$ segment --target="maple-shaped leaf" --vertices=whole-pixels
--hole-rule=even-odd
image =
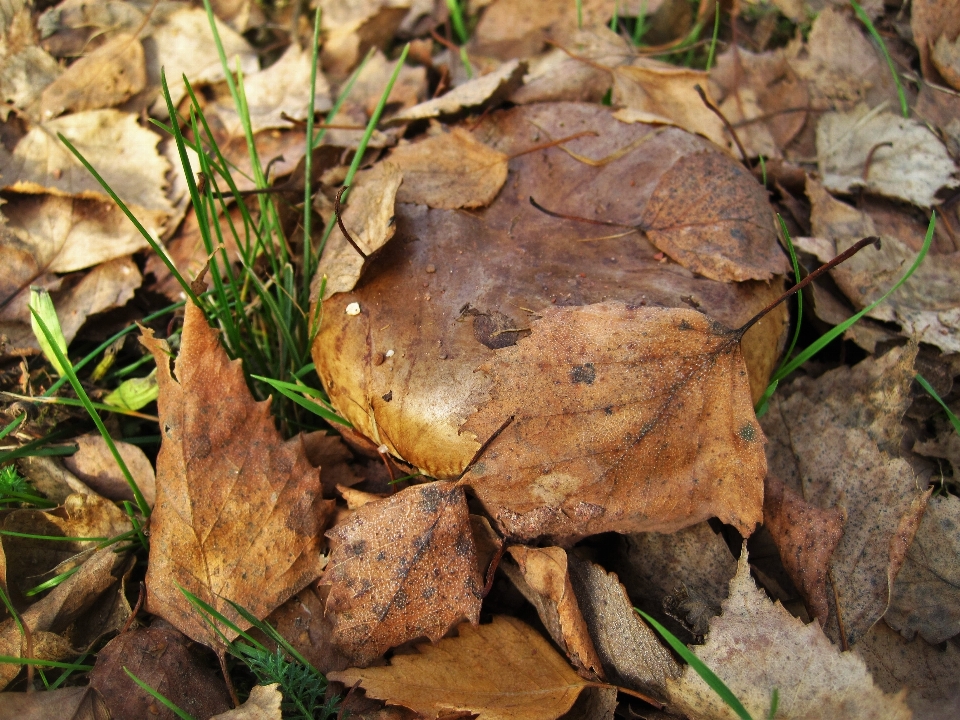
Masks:
[[[504,349],[479,369],[493,379],[490,397],[462,427],[491,443],[463,477],[507,536],[521,538],[582,536],[604,532],[673,531],[715,516],[749,535],[762,517],[763,481],[766,471],[762,433],[753,410],[746,368],[740,350],[741,333],[692,310],[637,307],[611,302],[586,306],[549,309],[531,327],[531,335]]]
[[[774,688],[780,697],[777,717],[813,720],[868,720],[906,720],[912,716],[902,695],[886,695],[875,684],[864,662],[851,651],[842,652],[830,642],[816,621],[806,625],[777,603],[772,602],[753,582],[745,546],[722,613],[712,620],[705,645],[693,647],[694,652],[734,693],[754,718],[767,717]],[[671,707],[699,720],[733,720],[739,716],[705,682],[689,665],[678,680],[667,679],[667,686]]]
[[[565,715],[591,683],[581,678],[537,631],[517,619],[507,616],[495,616],[492,623],[474,628],[467,624],[460,625],[458,637],[445,639],[434,645],[418,645],[419,654],[394,656],[390,666],[348,670],[329,674],[329,678],[350,685],[359,680],[367,696],[412,709],[431,720],[460,711],[476,712],[485,720],[554,720]],[[589,690],[615,700],[616,691],[611,686]],[[607,714],[599,712],[589,717],[602,717]]]
[[[230,361],[200,308],[188,303],[174,379],[167,344],[146,328],[141,341],[153,354],[158,365],[159,407],[162,443],[157,462],[157,500],[151,519],[151,544],[147,574],[147,608],[195,640],[214,646],[218,639],[177,586],[190,591],[241,627],[247,625],[227,601],[234,601],[260,619],[319,576],[322,566],[319,550],[334,502],[321,499],[319,472],[309,464],[299,438],[284,442],[270,417],[270,401],[255,402],[246,385],[239,361]]]
[[[333,542],[329,568],[323,580],[332,584],[325,608],[326,615],[332,619],[334,643],[356,664],[365,664],[388,649],[422,636],[438,641],[456,623],[464,617],[474,623],[478,622],[483,584],[477,565],[476,551],[464,491],[453,483],[439,482],[410,487],[389,498],[366,503],[327,533]]]

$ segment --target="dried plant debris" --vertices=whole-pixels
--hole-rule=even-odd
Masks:
[[[319,576],[322,567],[319,551],[323,531],[333,510],[333,502],[321,500],[318,471],[309,464],[298,438],[283,443],[269,415],[269,402],[256,403],[247,390],[239,361],[229,361],[216,332],[208,326],[203,311],[189,303],[174,380],[169,347],[146,329],[142,341],[157,360],[160,391],[158,402],[163,439],[157,465],[157,501],[151,520],[151,550],[147,575],[148,611],[164,618],[192,639],[214,646],[221,642],[179,589],[185,588],[238,624],[246,624],[227,601],[236,602],[260,619]]]

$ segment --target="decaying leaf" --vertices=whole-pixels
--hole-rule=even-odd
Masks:
[[[242,627],[246,623],[226,601],[233,600],[261,619],[320,574],[322,533],[333,509],[333,502],[322,500],[318,473],[307,460],[298,439],[283,442],[269,414],[270,402],[257,403],[251,398],[238,361],[230,361],[200,309],[188,303],[174,380],[168,346],[145,329],[142,341],[157,360],[160,391],[158,403],[163,441],[157,463],[157,502],[151,518],[151,551],[146,579],[148,611],[162,617],[195,640],[217,646],[216,636],[177,587],[186,588]]]
[[[554,720],[572,708],[589,683],[577,675],[567,663],[538,632],[518,620],[507,616],[495,616],[491,624],[475,627],[465,624],[458,626],[459,636],[442,640],[437,645],[419,645],[419,655],[394,655],[389,666],[330,673],[329,677],[350,686],[359,679],[367,695],[409,708],[432,720],[457,711],[470,711],[490,720]],[[586,692],[616,695],[613,688],[589,688]]]
[[[331,671],[346,669],[351,664],[332,642],[332,616],[325,615],[324,606],[329,593],[329,585],[311,585],[298,593],[276,609],[266,618],[266,622],[273,627],[318,670],[325,675]],[[260,637],[261,641],[269,648],[273,641],[265,637]],[[251,629],[251,635],[259,636],[258,629]]]
[[[410,0],[362,0],[346,3],[336,0],[320,0],[322,28],[324,32],[324,42],[321,51],[321,59],[324,70],[337,82],[345,77],[371,47],[385,47],[410,9]]]
[[[827,597],[827,577],[830,559],[843,533],[843,512],[839,507],[821,508],[806,501],[800,494],[769,472],[765,482],[764,513],[764,525],[772,535],[787,573],[803,597],[810,612],[822,625],[826,623],[829,613],[829,605]]]
[[[451,483],[432,483],[410,487],[388,499],[362,505],[345,521],[327,532],[333,543],[329,567],[322,581],[332,584],[324,612],[332,619],[334,644],[357,664],[365,664],[390,648],[423,636],[438,641],[451,627],[464,618],[474,623],[478,622],[483,584],[478,567],[464,491]]]
[[[960,9],[950,3],[943,3],[938,0],[916,0],[911,5],[911,21],[910,25],[920,58],[923,75],[931,80],[935,79],[934,67],[931,56],[931,52],[937,39],[944,35],[951,39],[955,38],[960,30]]]
[[[13,0],[5,4],[0,19],[0,90],[5,106],[0,112],[0,118],[6,121],[12,106],[23,109],[31,105],[43,89],[52,82],[62,71],[55,60],[36,44],[36,34],[32,20],[32,3],[27,0]]]
[[[248,698],[242,705],[232,710],[212,716],[209,720],[281,720],[281,705],[283,697],[279,684],[275,683],[267,686],[257,685],[252,689]]]
[[[610,5],[603,0],[587,0],[574,4],[549,0],[496,0],[487,7],[475,29],[471,43],[472,49],[481,54],[505,60],[533,55],[541,51],[548,39],[566,39],[578,26],[578,12],[582,18],[582,26],[588,28],[604,24],[609,21]],[[659,0],[653,0],[650,7],[652,11]]]
[[[767,446],[770,470],[810,503],[822,508],[840,507],[846,514],[842,536],[829,561],[827,597],[831,616],[823,629],[849,647],[856,643],[882,616],[889,605],[891,588],[922,516],[926,498],[907,460],[897,457],[901,432],[900,420],[909,403],[916,346],[897,347],[878,359],[868,358],[853,368],[841,367],[814,379],[803,378],[777,392],[762,423],[770,441]]]
[[[831,275],[844,293],[857,308],[862,308],[876,300],[899,280],[916,258],[916,249],[910,245],[905,237],[877,231],[876,223],[869,214],[835,199],[813,180],[808,178],[806,188],[812,205],[811,222],[814,234],[829,242],[808,246],[798,239],[799,247],[812,252],[822,259],[834,251],[842,252],[861,236],[860,232],[881,237],[882,245],[878,252],[861,253],[831,271]],[[917,341],[933,344],[947,352],[960,352],[960,292],[957,280],[960,275],[960,252],[928,258],[890,298],[869,313],[869,317],[902,325],[904,333]],[[919,243],[921,237],[908,239]]]
[[[95,666],[90,675],[90,684],[102,693],[113,718],[141,718],[154,717],[174,720],[177,716],[134,682],[125,672],[125,668],[194,717],[206,717],[226,711],[231,705],[226,686],[221,675],[210,665],[209,656],[205,657],[202,648],[194,644],[184,635],[168,627],[148,627],[135,629],[117,636],[98,653]]]
[[[380,249],[394,235],[396,228],[394,221],[395,198],[404,178],[400,168],[392,162],[387,161],[376,164],[373,168],[357,174],[342,220],[351,236],[368,257],[362,257],[337,227],[332,233],[320,261],[314,281],[316,284],[323,276],[327,277],[323,300],[336,293],[347,292],[354,288],[368,262],[368,258]]]
[[[573,538],[602,532],[673,531],[716,515],[748,536],[762,517],[763,479],[766,474],[762,433],[755,417],[737,333],[693,310],[632,307],[615,302],[548,310],[532,326],[531,335],[499,353],[479,370],[492,379],[491,395],[466,422],[463,429],[479,437],[494,438],[463,478],[507,536],[529,539],[544,536]]]
[[[62,634],[82,617],[104,593],[119,586],[119,580],[130,568],[129,556],[125,553],[117,553],[110,547],[95,552],[76,572],[61,583],[48,594],[20,614],[20,621],[28,628],[35,639],[42,633],[51,636]],[[11,657],[23,657],[26,645],[17,623],[10,617],[0,623],[0,655]],[[13,663],[0,663],[0,691],[19,674],[21,667]],[[76,650],[66,643],[70,655],[77,655]],[[42,657],[35,645],[33,657]]]
[[[852,652],[840,652],[823,633],[816,622],[805,625],[758,589],[751,577],[745,547],[721,615],[712,621],[706,644],[692,648],[695,653],[733,691],[753,717],[767,717],[774,688],[779,692],[778,716],[831,720],[842,717],[856,720],[907,719],[913,717],[902,695],[887,695],[875,685],[863,661]],[[732,719],[739,717],[700,677],[692,667],[687,666],[679,680],[667,680],[671,708],[701,720]]]
[[[533,604],[545,626],[558,646],[566,652],[572,663],[585,677],[603,679],[604,672],[574,592],[567,566],[567,553],[562,547],[532,548],[521,546],[512,546],[508,551],[517,564],[504,563],[500,566],[525,597]]]
[[[133,493],[102,436],[98,434],[87,434],[74,439],[79,448],[75,454],[64,459],[64,465],[91,488],[101,495],[114,500],[134,500]],[[114,443],[149,506],[153,507],[156,491],[155,473],[152,465],[143,451],[138,446],[115,440]]]
[[[41,96],[39,110],[40,119],[46,121],[69,110],[75,112],[113,107],[122,103],[143,89],[146,84],[146,73],[143,47],[137,38],[129,34],[119,33],[87,55],[74,62],[69,68],[44,90]]]
[[[859,105],[849,113],[827,113],[821,116],[817,129],[818,166],[825,187],[831,191],[848,192],[860,188],[927,208],[938,203],[936,192],[943,187],[951,188],[960,185],[960,180],[955,177],[956,167],[943,144],[923,123],[864,105]]]
[[[456,126],[448,133],[441,133],[414,144],[400,145],[390,154],[390,162],[398,164],[403,176],[403,183],[397,194],[397,202],[424,204],[432,207],[449,209],[482,207],[492,202],[507,178],[508,161],[507,156],[477,141],[470,133]]]
[[[680,667],[654,633],[633,609],[633,604],[615,574],[607,572],[597,564],[580,558],[574,553],[569,553],[570,577],[587,626],[608,677],[615,684],[663,698],[666,679],[679,677]]]
[[[893,628],[906,635],[917,632],[931,644],[938,644],[960,633],[960,569],[956,560],[960,552],[960,499],[954,496],[946,496],[930,500],[913,542],[908,549],[905,561],[893,585],[891,603],[884,617]]]
[[[960,44],[956,39],[951,42],[946,34],[942,34],[936,41],[931,54],[931,60],[939,72],[955,90],[960,88]]]
[[[32,692],[18,693],[10,692],[0,693],[0,717],[21,720],[45,720],[54,716],[62,720],[111,720],[111,715],[102,696],[94,687],[69,687],[43,692]]]

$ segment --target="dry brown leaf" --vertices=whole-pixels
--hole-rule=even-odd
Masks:
[[[458,626],[459,636],[442,640],[437,645],[418,645],[419,655],[394,655],[389,666],[330,673],[329,678],[349,685],[359,680],[367,695],[409,708],[432,720],[457,711],[474,712],[489,720],[555,720],[571,709],[588,684],[567,663],[539,633],[515,618],[496,615],[491,624],[475,627],[465,624]],[[594,692],[616,694],[613,688],[596,688]]]
[[[906,240],[917,242],[921,237],[895,236],[879,231],[871,215],[835,199],[813,180],[807,179],[807,194],[811,201],[811,221],[813,233],[833,243],[797,246],[816,254],[821,260],[834,251],[842,252],[864,234],[881,236],[882,246],[878,251],[859,254],[831,271],[831,276],[856,308],[862,308],[876,300],[899,280],[916,258],[916,250]],[[947,352],[960,352],[960,291],[957,280],[960,275],[960,252],[947,255],[939,255],[924,262],[890,298],[867,315],[881,321],[900,323],[906,336],[937,346]]]
[[[68,496],[74,493],[87,494],[96,494],[85,484],[64,468],[60,460],[56,458],[40,456],[21,458],[18,463],[19,470],[29,481],[33,486],[51,501],[59,505],[63,504]]]
[[[73,112],[106,108],[121,104],[144,89],[147,81],[143,47],[138,39],[132,35],[119,33],[87,55],[79,59],[42,92],[39,107],[39,116],[44,122],[67,111]]]
[[[529,337],[501,351],[479,370],[493,381],[490,396],[466,422],[463,429],[485,439],[499,432],[463,478],[507,536],[528,539],[544,536],[571,538],[606,532],[673,531],[715,516],[749,535],[762,518],[763,480],[766,474],[762,433],[755,417],[737,333],[693,310],[632,307],[615,302],[545,311]]]
[[[827,595],[827,576],[830,559],[843,533],[843,511],[836,507],[824,509],[804,500],[802,496],[769,472],[765,482],[764,513],[764,525],[770,532],[776,544],[784,567],[803,598],[810,613],[823,625],[827,622],[829,611]]]
[[[314,667],[325,675],[331,671],[345,669],[350,666],[350,661],[333,645],[331,617],[324,615],[324,607],[329,591],[329,586],[319,586],[311,585],[292,597],[268,616],[265,621],[273,627]],[[273,641],[254,628],[250,632],[268,647],[273,646]]]
[[[174,380],[169,347],[146,328],[141,341],[153,354],[158,366],[158,405],[163,439],[157,462],[157,500],[151,519],[151,548],[146,578],[148,611],[162,617],[195,640],[215,646],[220,642],[177,586],[189,590],[242,627],[247,625],[227,601],[235,601],[260,620],[320,574],[322,534],[334,504],[321,499],[318,472],[309,465],[298,438],[283,442],[269,414],[270,402],[254,402],[246,385],[239,361],[230,361],[201,310],[188,303]]]
[[[414,144],[399,145],[390,155],[390,162],[398,165],[402,173],[403,183],[397,193],[397,202],[424,204],[432,207],[449,209],[482,207],[492,202],[507,179],[508,159],[506,155],[490,148],[474,138],[472,134],[461,128],[455,126],[450,132],[435,135]]]
[[[673,125],[708,138],[721,147],[729,151],[730,143],[725,134],[723,123],[704,103],[693,87],[699,83],[707,94],[708,73],[649,60],[642,63],[638,60],[633,65],[618,67],[613,73],[613,88],[612,103],[626,107],[617,113],[617,117],[625,122],[639,122]]]
[[[884,622],[877,623],[854,649],[866,664],[878,686],[888,693],[906,691],[907,703],[914,712],[914,720],[940,720],[957,717],[960,712],[960,648],[954,639],[940,647],[931,645],[918,637],[908,640],[892,629]]]
[[[35,640],[42,632],[49,635],[64,633],[73,623],[81,621],[85,612],[106,592],[119,587],[119,578],[129,571],[130,564],[127,553],[116,553],[114,548],[109,547],[97,551],[82,565],[80,569],[57,586],[45,596],[20,614],[20,622],[29,629]],[[11,657],[23,657],[25,643],[17,623],[10,617],[0,623],[0,655]],[[0,691],[19,674],[20,666],[13,663],[1,663],[0,668]],[[35,647],[34,657],[39,657]]]
[[[724,540],[706,523],[700,523],[672,534],[648,533],[628,535],[622,539],[620,548],[611,561],[633,602],[648,613],[661,615],[665,606],[676,596],[678,589],[700,599],[702,612],[691,622],[689,617],[683,619],[683,624],[664,619],[669,628],[676,633],[692,632],[696,635],[705,635],[708,619],[718,613],[722,601],[726,596],[728,585],[736,570],[736,562]]]
[[[13,107],[24,109],[33,103],[45,87],[55,80],[62,71],[55,60],[36,44],[36,34],[32,18],[32,3],[27,0],[13,0],[4,5],[0,18],[0,94],[5,102],[0,110],[0,119],[6,121]]]
[[[271,128],[289,128],[294,125],[283,116],[303,121],[308,114],[310,101],[311,53],[293,42],[281,56],[269,68],[244,76],[244,90],[252,129],[254,133]],[[231,96],[227,95],[216,103],[211,110],[218,115],[230,135],[243,135],[244,127]],[[330,109],[332,104],[329,95],[329,85],[321,72],[316,75],[314,108],[316,112],[324,112]]]
[[[960,499],[954,496],[944,496],[930,500],[913,542],[908,549],[906,559],[893,585],[890,607],[884,617],[893,628],[908,636],[918,632],[930,644],[938,644],[960,633],[960,570],[957,560],[960,555]]]
[[[20,693],[8,692],[0,694],[0,718],[7,720],[47,720],[55,716],[59,720],[111,720],[111,716],[103,698],[93,687],[70,687],[43,692],[32,692]]]
[[[438,98],[426,101],[399,113],[391,119],[391,123],[396,124],[454,115],[466,110],[472,110],[484,105],[494,105],[507,97],[521,84],[526,68],[526,63],[514,60],[503,64],[495,71],[462,84]]]
[[[98,0],[94,2],[79,2],[75,0],[66,0],[46,10],[38,19],[37,24],[43,36],[41,43],[42,47],[57,58],[76,58],[105,42],[118,33],[129,33],[138,28],[144,19],[144,11],[136,5],[122,0]]]
[[[779,716],[812,720],[844,718],[851,720],[907,720],[912,717],[903,696],[884,694],[874,683],[863,661],[852,652],[842,652],[831,644],[815,621],[806,626],[777,603],[771,602],[752,580],[745,546],[722,613],[713,620],[705,644],[691,649],[733,692],[754,717],[767,717],[774,688],[779,692]],[[688,665],[679,681],[667,680],[671,707],[699,720],[732,719],[739,716]]]
[[[318,0],[321,11],[321,27],[324,34],[324,41],[321,50],[322,67],[335,82],[344,79],[371,47],[385,48],[410,9],[410,0],[357,0],[345,3],[340,0]]]
[[[960,89],[960,43],[955,39],[952,43],[945,33],[938,38],[931,54],[931,59],[934,65],[947,82],[955,89]]]
[[[134,500],[133,493],[111,452],[102,436],[98,434],[87,434],[74,439],[79,448],[74,455],[64,458],[64,465],[80,479],[99,494],[112,500]],[[156,491],[155,473],[152,465],[143,451],[138,446],[115,440],[114,443],[149,506],[153,508]]]
[[[354,459],[353,454],[339,435],[322,431],[316,431],[301,435],[307,459],[312,466],[321,468],[321,483],[325,497],[335,497],[338,487],[349,487],[366,479],[356,473],[349,463]]]
[[[824,631],[851,647],[880,619],[888,607],[891,588],[922,515],[926,499],[908,462],[896,456],[902,431],[899,421],[910,402],[910,387],[915,373],[913,361],[917,351],[916,345],[895,348],[879,359],[868,358],[852,368],[842,367],[814,379],[803,378],[779,390],[762,422],[770,440],[767,449],[770,471],[799,493],[808,502],[824,509],[836,506],[846,512],[843,535],[830,560],[827,595],[831,614]]]
[[[171,628],[162,626],[133,629],[115,638],[98,653],[94,668],[90,674],[90,682],[103,696],[113,718],[156,718],[160,720],[173,720],[178,717],[130,679],[124,668],[194,717],[200,718],[223,712],[232,706],[222,675],[211,667],[210,657],[184,635]]]
[[[357,77],[343,106],[351,116],[355,114],[368,118],[372,116],[395,69],[396,63],[387,59],[383,52],[376,50]],[[412,107],[423,101],[428,91],[426,68],[403,64],[385,104],[389,112],[394,112]],[[325,138],[335,138],[336,129],[329,129]],[[362,135],[362,131],[353,131],[354,138]],[[329,139],[330,144],[338,144],[334,139]]]
[[[476,553],[463,489],[448,483],[432,483],[410,487],[383,501],[369,503],[357,509],[350,518],[327,532],[333,543],[329,567],[322,582],[332,584],[325,611],[333,623],[333,641],[355,664],[364,664],[383,654],[387,649],[423,636],[438,641],[451,627],[464,618],[475,624],[479,618],[483,582],[477,566]]]
[[[817,128],[817,146],[818,166],[824,187],[834,192],[848,192],[860,188],[927,208],[939,203],[935,195],[939,189],[956,187],[960,182],[955,176],[957,168],[943,144],[924,123],[881,110],[883,106],[872,109],[862,103],[848,113],[826,113],[821,116]]]
[[[530,330],[532,320],[547,308],[617,300],[636,306],[688,307],[692,304],[729,327],[738,327],[779,295],[778,282],[719,283],[669,261],[639,233],[629,230],[640,224],[644,209],[662,174],[685,155],[710,149],[708,141],[672,128],[620,124],[606,107],[572,103],[549,103],[523,106],[490,114],[474,132],[479,140],[512,158],[509,182],[489,207],[470,212],[436,209],[400,203],[396,207],[397,236],[382,249],[356,289],[330,298],[324,305],[324,321],[313,346],[314,361],[333,403],[359,432],[432,477],[457,479],[487,439],[463,431],[462,425],[488,391],[492,379],[474,371]],[[747,333],[742,346],[755,399],[763,392],[786,333],[787,310],[782,306]],[[616,222],[626,227],[608,227],[552,217],[530,206],[531,195],[549,208],[592,220]],[[596,132],[555,147],[523,153],[536,145],[582,132]],[[359,304],[359,315],[345,313],[351,302]],[[759,186],[747,176],[750,192]],[[714,152],[723,161],[733,165],[734,161]]]
[[[691,153],[676,162],[660,179],[647,205],[640,224],[652,243],[681,265],[709,278],[722,281],[768,280],[787,271],[787,259],[777,244],[773,218],[764,189],[757,182],[750,182],[750,173],[738,164],[733,164],[718,153]]]
[[[369,264],[369,257],[374,254],[393,237],[396,229],[394,221],[396,195],[403,180],[403,174],[396,164],[386,161],[378,163],[371,169],[357,173],[346,207],[342,212],[342,220],[351,236],[368,257],[362,257],[344,236],[338,226],[332,233],[317,269],[314,282],[318,291],[321,278],[327,278],[322,301],[334,294],[348,292],[354,288],[364,270]]]
[[[604,680],[604,670],[579,607],[567,567],[567,552],[562,548],[556,547],[542,548],[531,548],[523,546],[511,546],[508,551],[517,564],[504,563],[500,566],[524,596],[533,604],[550,635],[584,677]]]
[[[173,211],[165,192],[168,162],[157,153],[158,135],[139,126],[136,115],[109,109],[76,113],[35,126],[21,139],[12,153],[0,152],[0,170],[6,190],[34,194],[42,193],[107,201],[112,201],[97,181],[59,140],[58,133],[63,134],[98,172],[138,217],[151,212],[151,222],[160,222]]]
[[[633,609],[633,604],[615,574],[606,572],[601,566],[570,553],[569,558],[570,577],[591,636],[609,678],[615,684],[663,698],[666,679],[679,677],[680,667],[654,633]]]
[[[213,716],[209,720],[281,720],[281,705],[283,696],[278,683],[264,686],[258,685],[253,687],[248,698],[240,707]]]
[[[937,39],[944,36],[952,40],[960,33],[960,6],[939,0],[914,0],[911,4],[911,21],[910,26],[913,33],[913,38],[920,56],[921,67],[924,77],[932,81],[936,80],[931,52]]]

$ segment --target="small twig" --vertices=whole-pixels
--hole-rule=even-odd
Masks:
[[[145,585],[141,580],[139,594],[137,602],[130,615],[127,619],[119,633],[121,635],[126,632],[134,621],[145,599]]]
[[[881,244],[880,238],[876,236],[870,236],[862,239],[842,253],[810,273],[799,283],[795,285],[758,313],[745,324],[733,332],[736,337],[741,338],[748,330],[768,313],[787,298],[805,287],[822,274],[848,259],[868,245],[873,245],[880,250]]]
[[[480,599],[486,598],[489,593],[492,589],[495,578],[496,571],[510,543],[505,538],[501,541],[500,546],[492,558],[487,570],[485,580],[485,585]]]
[[[578,138],[586,136],[600,137],[596,131],[589,130],[584,131],[559,139],[536,145],[509,156],[507,159],[511,160],[526,154],[557,146]]]
[[[225,651],[221,648],[216,651],[222,674],[225,680],[232,703],[234,708],[238,708],[241,704],[227,667]]]
[[[703,89],[699,84],[695,84],[694,88],[707,108],[713,112],[720,119],[724,126],[731,135],[742,156],[742,161],[747,168],[750,169],[750,164],[748,156],[733,126],[725,116],[707,97]]]
[[[867,180],[869,171],[873,161],[875,153],[880,149],[886,147],[893,147],[893,143],[890,141],[885,141],[874,145],[869,151],[865,161],[862,173],[862,179],[865,183]]]
[[[609,226],[623,228],[628,228],[635,231],[636,229],[631,226],[611,221],[606,221],[590,219],[577,216],[568,215],[548,210],[542,206],[530,195],[529,201],[532,206],[538,210],[550,216],[555,218],[604,226]]]
[[[341,200],[342,196],[350,187],[344,186],[338,192],[335,203],[335,213],[338,225],[343,235],[361,257],[366,260],[368,257],[350,235],[345,226],[342,220],[341,211]]]

